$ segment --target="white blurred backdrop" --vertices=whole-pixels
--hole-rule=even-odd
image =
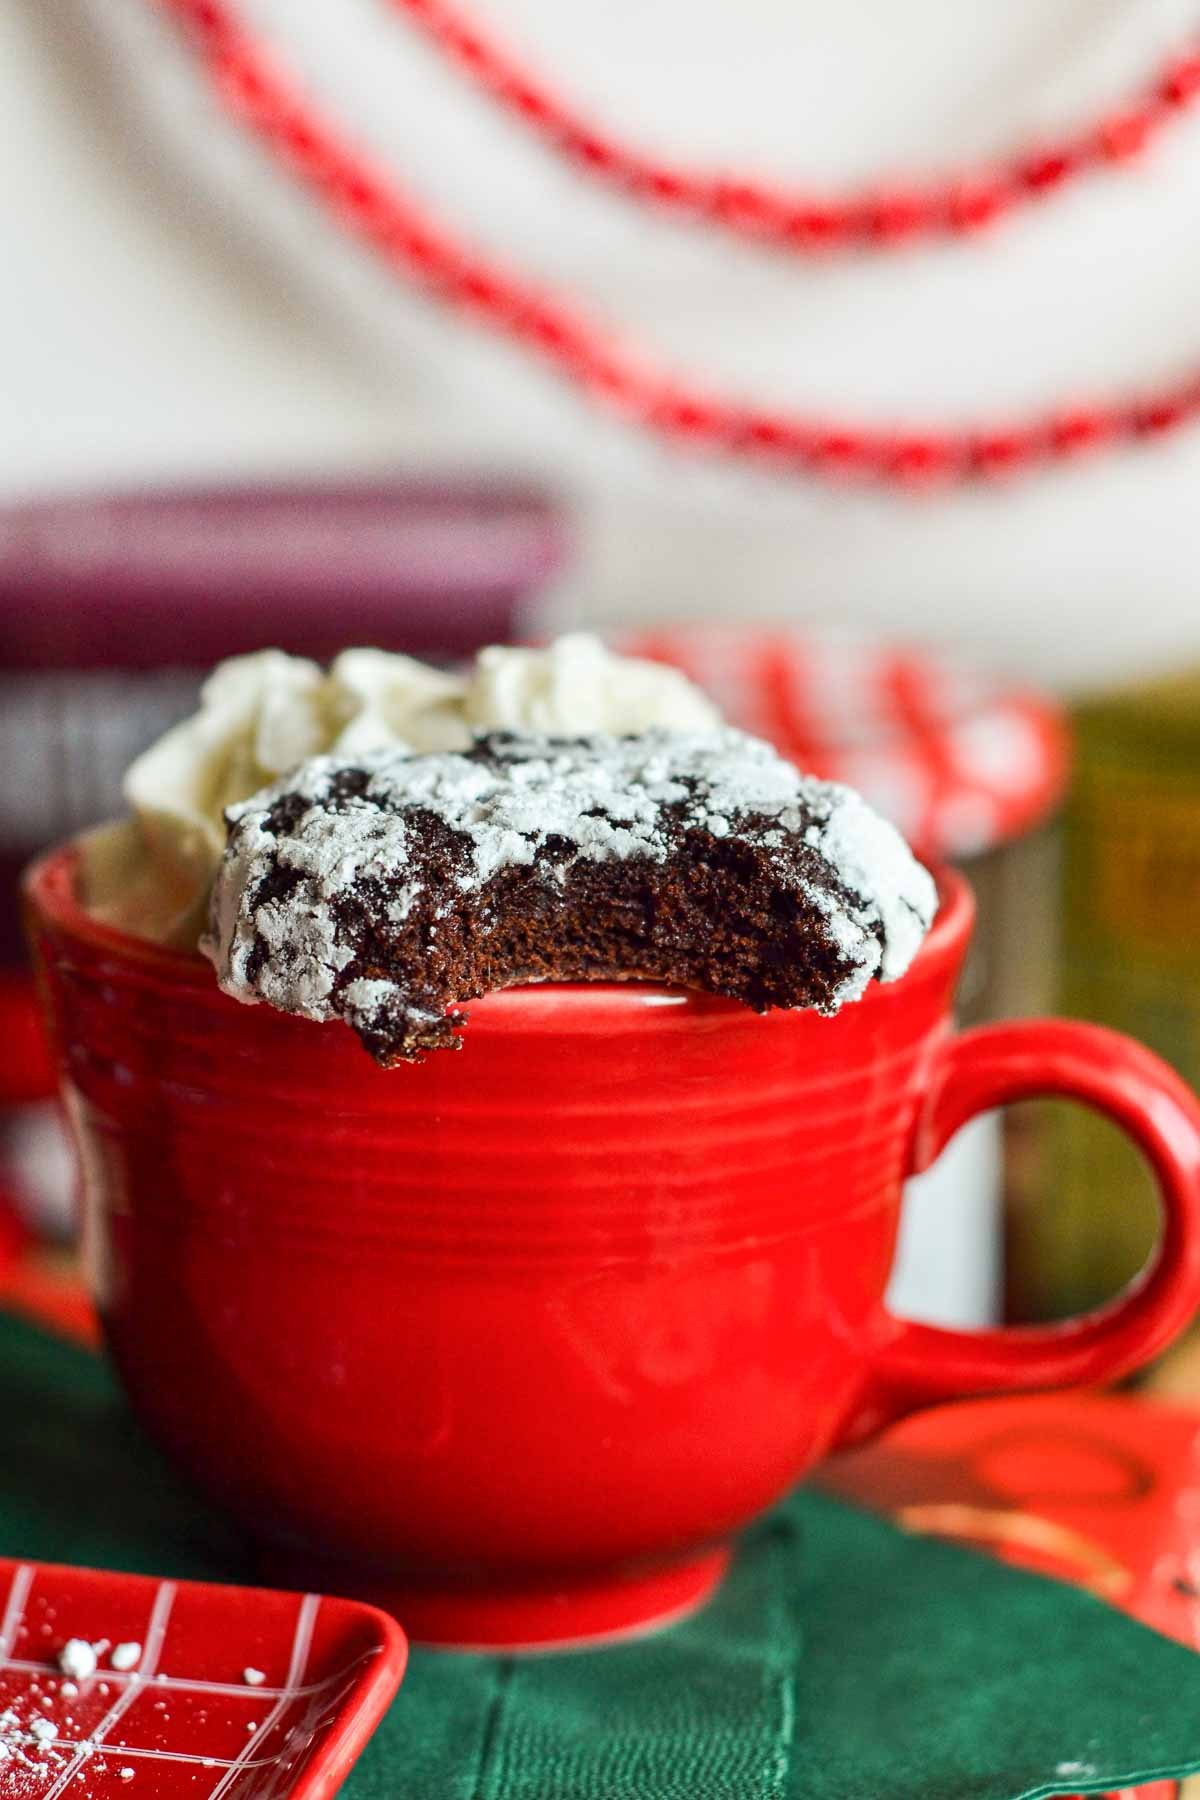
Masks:
[[[563,616],[626,617],[685,612],[834,616],[962,646],[987,663],[1072,688],[1200,655],[1200,431],[993,490],[911,497],[840,492],[815,483],[715,468],[645,443],[499,341],[406,289],[351,245],[217,112],[173,26],[148,0],[10,0],[0,14],[0,228],[3,238],[0,492],[14,496],[87,486],[310,470],[434,467],[534,472],[560,486],[578,511],[581,555],[557,602]],[[884,424],[1004,417],[1091,392],[1115,396],[1200,362],[1200,113],[1170,125],[1141,164],[1089,177],[979,239],[809,265],[659,217],[573,175],[499,115],[379,0],[240,0],[250,18],[317,95],[428,204],[519,268],[559,284],[681,371],[756,397]],[[1131,96],[1198,23],[1193,0],[841,0],[467,0],[471,11],[626,138],[685,160],[820,184],[956,168],[1096,115]]]

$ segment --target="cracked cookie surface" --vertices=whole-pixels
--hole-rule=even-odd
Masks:
[[[202,945],[227,993],[317,1020],[343,1019],[384,1066],[458,1044],[465,1015],[446,1010],[499,988],[536,981],[648,979],[725,994],[757,1009],[806,1006],[828,1014],[861,996],[871,979],[895,980],[911,963],[937,906],[933,881],[900,838],[853,790],[802,775],[758,738],[725,729],[563,739],[491,732],[464,751],[414,755],[399,749],[310,759],[291,775],[228,811],[229,838],[213,893],[209,932]]]

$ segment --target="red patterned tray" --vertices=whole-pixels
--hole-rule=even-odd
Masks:
[[[408,1651],[404,1634],[386,1614],[356,1602],[262,1590],[151,1578],[0,1559],[0,1800],[103,1800],[118,1793],[128,1800],[326,1800],[340,1785],[400,1684]],[[141,1647],[136,1666],[123,1672],[111,1666],[111,1648],[101,1652],[96,1673],[71,1683],[59,1670],[58,1653],[69,1638]]]

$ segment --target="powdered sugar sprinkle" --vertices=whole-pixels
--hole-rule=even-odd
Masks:
[[[681,827],[724,838],[735,832],[773,848],[801,842],[825,864],[831,881],[807,887],[848,967],[835,1004],[858,998],[872,978],[895,981],[910,965],[936,909],[935,885],[896,832],[851,789],[801,774],[764,742],[730,728],[700,732],[653,730],[631,737],[593,736],[576,740],[492,735],[471,752],[413,755],[393,747],[353,757],[313,757],[290,776],[228,810],[229,841],[213,894],[209,933],[202,943],[225,991],[246,1002],[260,1000],[316,1020],[365,1013],[396,995],[385,980],[360,978],[342,987],[335,1010],[330,1000],[354,952],[339,936],[337,906],[365,876],[386,886],[390,922],[400,925],[423,892],[410,826],[423,816],[442,822],[466,847],[457,889],[469,896],[506,868],[534,865],[550,839],[570,851],[545,869],[546,879],[561,881],[572,860],[666,859]],[[287,897],[260,897],[271,871],[287,872]],[[277,830],[272,810],[282,800],[290,806],[287,832]],[[439,895],[431,916],[445,916],[456,903],[453,891]]]

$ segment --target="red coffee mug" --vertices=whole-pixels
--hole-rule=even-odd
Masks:
[[[1200,1107],[1181,1080],[1137,1044],[1086,1025],[1036,1020],[953,1035],[949,1006],[973,919],[966,885],[947,875],[937,922],[909,973],[827,1020],[803,1011],[756,1015],[729,1001],[641,984],[526,987],[473,1005],[461,1053],[383,1073],[341,1025],[317,1026],[223,997],[206,962],[125,937],[88,919],[74,897],[75,854],[67,849],[34,866],[26,886],[63,1081],[84,1161],[88,1268],[113,1354],[138,1414],[179,1463],[271,1547],[276,1573],[383,1600],[417,1639],[479,1646],[557,1644],[645,1627],[695,1607],[721,1578],[731,1536],[834,1447],[876,1431],[908,1409],[960,1395],[1088,1383],[1125,1373],[1164,1347],[1200,1304]],[[1165,1229],[1154,1267],[1106,1310],[1059,1326],[968,1335],[900,1321],[884,1309],[905,1176],[928,1165],[970,1115],[1022,1096],[1068,1093],[1112,1115],[1147,1153],[1160,1181]]]

